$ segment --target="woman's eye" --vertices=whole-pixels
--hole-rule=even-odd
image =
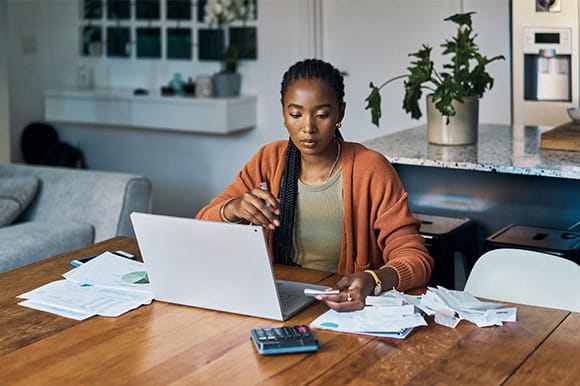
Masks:
[[[299,118],[300,116],[300,114],[291,114],[293,113],[289,114],[290,116],[291,117],[295,119]]]
[[[324,119],[328,118],[329,114],[317,114],[316,117],[320,119]]]

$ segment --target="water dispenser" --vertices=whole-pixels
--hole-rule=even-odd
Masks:
[[[571,42],[571,28],[524,28],[524,46],[523,50],[524,60],[524,100],[531,101],[555,101],[568,102],[572,101],[571,62],[572,47]]]

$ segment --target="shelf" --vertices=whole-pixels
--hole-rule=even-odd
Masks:
[[[48,90],[45,94],[45,116],[47,121],[98,126],[115,126],[148,129],[178,131],[219,135],[225,135],[254,128],[256,124],[257,97],[248,95],[230,98],[201,98],[174,96],[163,96],[156,94],[141,96],[133,96],[132,90],[114,89],[98,89],[94,90]]]

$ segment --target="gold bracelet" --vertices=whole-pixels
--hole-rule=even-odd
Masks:
[[[231,202],[232,201],[238,198],[239,197],[233,197],[229,199],[222,205],[222,206],[220,210],[220,216],[223,221],[228,223],[235,224],[242,222],[242,221],[241,217],[239,220],[235,221],[231,221],[226,217],[224,212],[225,210],[225,206]]]
[[[374,296],[379,296],[382,292],[382,282],[376,273],[372,270],[365,270],[364,272],[368,273],[372,276],[374,281],[375,281],[375,286],[373,292]]]

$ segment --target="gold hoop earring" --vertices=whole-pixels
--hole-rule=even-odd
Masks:
[[[341,122],[337,122],[336,127],[338,129],[340,129],[342,126]]]

